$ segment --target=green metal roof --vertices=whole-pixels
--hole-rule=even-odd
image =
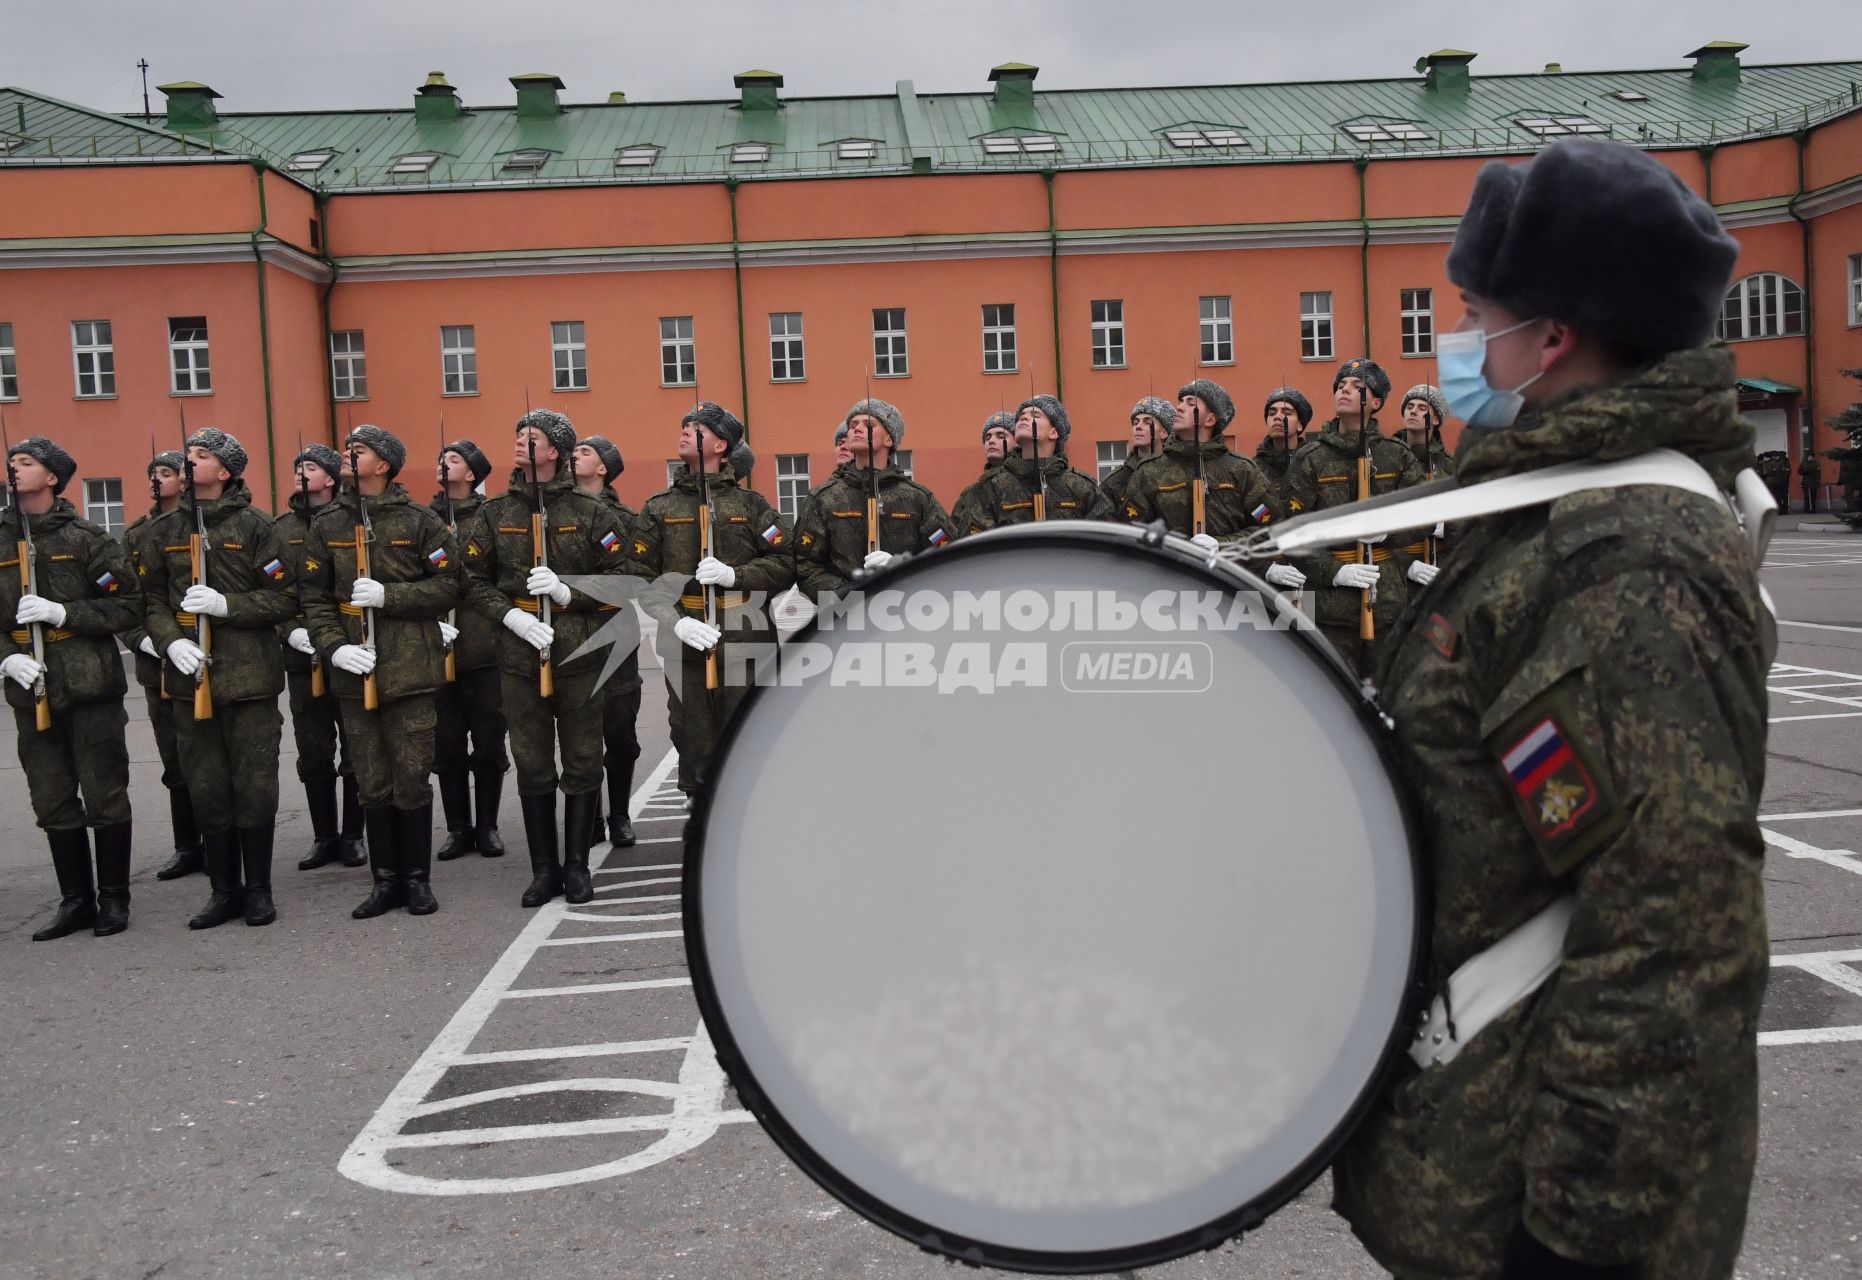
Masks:
[[[1658,149],[1786,133],[1862,106],[1862,61],[1742,67],[1737,78],[1702,82],[1688,69],[1473,76],[1467,92],[1430,90],[1421,76],[1350,82],[1034,91],[1031,102],[999,104],[990,92],[921,95],[905,80],[891,96],[784,98],[778,112],[742,110],[739,100],[565,104],[558,115],[520,120],[514,103],[466,107],[456,119],[417,121],[412,106],[393,110],[222,114],[213,130],[187,134],[187,149],[259,156],[283,168],[298,153],[331,148],[337,155],[319,170],[292,174],[305,184],[337,190],[811,176],[846,174],[1231,163],[1394,155],[1495,154],[1532,151],[1552,140],[1517,123],[1530,116],[1583,116],[1617,139]],[[180,153],[179,135],[18,89],[0,89],[0,163]],[[1428,138],[1363,143],[1342,130],[1342,124],[1367,119],[1416,122]],[[1178,126],[1228,127],[1242,132],[1246,146],[1178,148],[1165,135]],[[550,158],[537,170],[505,170],[506,157],[521,148],[546,148]],[[616,167],[620,148],[651,145],[660,152],[651,166]],[[431,171],[401,174],[389,171],[400,156],[439,152]],[[732,162],[732,145],[752,140],[771,145],[766,161]],[[983,147],[985,136],[1051,135],[1047,144]],[[841,158],[836,144],[847,139],[877,143],[872,158]]]
[[[1751,390],[1775,396],[1794,396],[1802,393],[1800,387],[1764,378],[1750,377],[1737,378],[1737,386]]]

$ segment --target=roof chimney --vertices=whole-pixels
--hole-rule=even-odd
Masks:
[[[1466,94],[1470,86],[1469,64],[1478,55],[1472,52],[1453,49],[1442,49],[1418,59],[1414,69],[1425,76],[1425,85],[1428,90],[1436,92]]]
[[[1554,75],[1562,73],[1562,65],[1558,62],[1549,62],[1544,65],[1543,74]]]
[[[222,96],[204,84],[189,81],[158,85],[157,89],[166,95],[166,128],[175,131],[205,131],[217,128],[218,120],[214,100]]]
[[[755,111],[776,111],[780,105],[778,92],[784,83],[782,74],[762,69],[751,69],[733,76],[733,85],[741,90],[741,109],[746,112]]]
[[[560,77],[547,73],[531,73],[509,77],[517,92],[517,116],[518,120],[537,119],[552,119],[560,115],[562,109],[556,94],[565,87]]]
[[[624,105],[627,101],[626,94],[622,91],[610,91],[607,101],[609,105]]]
[[[455,90],[447,81],[444,72],[432,71],[427,76],[425,83],[416,89],[415,118],[417,123],[455,120],[461,116],[461,107]]]
[[[1750,46],[1744,43],[1725,41],[1713,41],[1685,55],[1695,60],[1691,76],[1697,82],[1734,84],[1739,82],[1741,73],[1739,54]]]
[[[1030,106],[1033,101],[1033,83],[1038,74],[1038,67],[1024,63],[1011,62],[998,65],[990,70],[989,79],[994,83],[993,102],[996,107],[1013,106]]]

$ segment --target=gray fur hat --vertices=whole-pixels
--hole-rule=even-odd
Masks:
[[[1408,404],[1414,400],[1422,401],[1428,405],[1433,419],[1432,426],[1440,426],[1447,416],[1447,407],[1444,393],[1436,386],[1427,383],[1414,386],[1406,392],[1399,407],[1399,411],[1406,409]]]
[[[1059,443],[1064,446],[1070,437],[1071,426],[1064,407],[1058,399],[1049,394],[1038,394],[1022,401],[1016,411],[1016,419],[1026,409],[1032,407],[1039,409],[1057,428]]]
[[[75,473],[77,464],[70,454],[55,442],[46,437],[34,435],[26,438],[11,447],[11,454],[24,454],[33,458],[52,472],[54,479],[53,494],[61,493]]]
[[[893,404],[874,398],[867,398],[855,403],[844,416],[843,425],[850,426],[853,417],[862,414],[875,418],[885,427],[891,437],[891,446],[895,449],[902,447],[905,428],[901,413]]]
[[[1279,387],[1269,393],[1264,403],[1263,410],[1264,418],[1276,403],[1285,402],[1293,409],[1301,427],[1304,428],[1310,424],[1313,414],[1312,405],[1302,392],[1292,387]]]
[[[1160,397],[1146,396],[1137,401],[1131,410],[1130,421],[1135,422],[1140,415],[1147,414],[1153,417],[1158,423],[1166,428],[1174,427],[1176,415],[1175,407]]]
[[[741,481],[749,478],[754,469],[756,459],[754,453],[746,441],[742,441],[732,450],[727,460],[731,466],[735,477]]]
[[[989,415],[986,419],[982,429],[982,436],[985,440],[991,430],[1001,429],[1013,436],[1016,416],[1005,410],[1000,410]]]
[[[353,446],[366,447],[388,463],[390,480],[399,473],[406,460],[406,447],[400,440],[385,429],[373,424],[364,423],[353,427],[343,441],[345,453]]]
[[[541,431],[558,452],[560,458],[567,459],[574,449],[577,439],[575,431],[569,418],[559,412],[545,408],[535,408],[518,419],[513,432],[528,428],[535,428]]]
[[[458,454],[468,467],[473,476],[475,484],[482,482],[489,476],[492,469],[491,463],[480,448],[473,441],[462,439],[443,446],[442,452],[450,452]]]
[[[1226,429],[1234,417],[1234,401],[1225,388],[1207,378],[1197,378],[1180,388],[1177,393],[1179,399],[1192,394],[1207,403],[1215,414],[1219,429]]]
[[[624,461],[618,448],[604,436],[596,434],[579,439],[578,444],[589,446],[597,455],[603,465],[604,482],[609,484],[624,471]]]
[[[745,432],[740,420],[716,403],[701,401],[688,410],[681,419],[681,426],[695,422],[726,443],[727,451],[734,448],[743,440]]]
[[[183,456],[179,451],[167,450],[156,454],[149,462],[145,473],[153,478],[155,470],[158,466],[166,467],[178,474],[183,470],[185,463]]]
[[[202,427],[186,440],[188,447],[201,447],[217,458],[233,479],[240,479],[247,465],[248,455],[236,438],[220,429],[212,427]]]
[[[328,445],[317,441],[303,447],[293,461],[294,470],[300,464],[308,463],[322,469],[331,479],[341,481],[342,455]]]
[[[1337,369],[1332,385],[1335,392],[1347,377],[1358,378],[1370,395],[1380,403],[1387,403],[1392,385],[1388,374],[1380,365],[1366,357],[1359,357],[1344,362]]]
[[[1570,324],[1584,334],[1633,352],[1655,355],[1704,344],[1711,340],[1738,253],[1738,243],[1724,231],[1714,210],[1667,167],[1639,149],[1619,143],[1580,138],[1559,140],[1525,163],[1490,162],[1480,170],[1445,266],[1454,285],[1526,317],[1550,317]]]

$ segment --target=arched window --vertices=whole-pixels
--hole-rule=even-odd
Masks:
[[[1799,285],[1779,273],[1754,274],[1734,283],[1725,298],[1719,326],[1719,336],[1728,341],[1798,335],[1805,333],[1805,304],[1803,291]]]

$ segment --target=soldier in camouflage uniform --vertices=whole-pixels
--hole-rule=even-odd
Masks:
[[[468,603],[484,617],[502,624],[498,650],[502,694],[533,876],[520,902],[527,908],[540,906],[560,892],[572,904],[593,898],[589,859],[602,766],[604,702],[596,688],[605,655],[594,651],[572,663],[567,660],[602,624],[601,602],[571,587],[563,577],[637,571],[632,552],[641,544],[606,503],[575,491],[571,463],[576,437],[569,418],[550,410],[537,408],[518,420],[513,451],[515,466],[507,492],[482,504],[463,537]],[[532,513],[539,492],[544,506],[548,565],[537,565],[532,540]],[[541,690],[540,659],[546,653],[554,687],[547,697]],[[560,845],[555,811],[559,780],[564,799]],[[551,602],[551,622],[542,622],[542,600]]]
[[[1303,393],[1292,387],[1280,387],[1269,393],[1264,406],[1265,434],[1253,458],[1276,497],[1284,504],[1284,481],[1293,455],[1303,443],[1305,431],[1313,416],[1312,406]]]
[[[1328,509],[1422,483],[1423,471],[1406,445],[1380,434],[1375,417],[1391,392],[1387,373],[1374,362],[1360,357],[1338,366],[1333,385],[1335,416],[1294,453],[1283,487],[1288,515]],[[1292,569],[1317,585],[1315,620],[1332,645],[1358,675],[1370,676],[1383,631],[1394,621],[1407,598],[1410,585],[1427,585],[1436,568],[1411,557],[1402,547],[1414,540],[1406,536],[1394,549],[1387,538],[1374,543],[1371,563],[1362,565],[1360,547],[1312,550],[1287,557]],[[1357,491],[1357,464],[1364,451],[1364,432],[1370,432],[1371,492],[1366,496]],[[1360,635],[1360,612],[1367,587],[1372,592],[1375,638],[1366,642]]]
[[[440,621],[440,629],[454,656],[455,677],[438,691],[435,765],[448,835],[436,853],[437,860],[450,861],[475,850],[485,857],[501,857],[507,850],[498,827],[503,780],[508,765],[498,652],[498,626],[477,611],[462,606]],[[463,439],[444,446],[438,462],[435,481],[442,487],[429,505],[445,520],[454,539],[469,525],[485,499],[475,488],[489,476],[492,464],[474,442]]]
[[[965,488],[951,509],[952,523],[961,531],[981,517],[974,517],[975,507],[987,491],[985,483],[991,474],[1002,466],[1005,459],[1015,448],[1014,429],[1016,416],[1005,409],[987,416],[981,435],[984,455],[984,469],[979,479]],[[847,460],[837,459],[837,467]]]
[[[642,695],[638,648],[640,641],[636,614],[631,604],[602,604],[601,614],[622,614],[623,635],[619,643],[628,654],[600,691],[604,700],[603,721],[604,766],[607,783],[607,835],[612,848],[628,848],[636,844],[629,808],[634,773],[641,750],[637,728]],[[624,471],[624,460],[618,448],[603,435],[591,435],[578,440],[571,458],[577,491],[596,498],[616,513],[631,544],[640,520],[639,515],[619,500],[611,485]],[[601,826],[600,794],[597,789],[596,832]]]
[[[14,712],[16,744],[37,825],[46,832],[61,897],[52,921],[32,935],[34,941],[57,939],[90,926],[97,937],[123,932],[128,922],[131,833],[124,700],[127,687],[115,637],[134,628],[141,606],[136,574],[126,550],[101,527],[82,519],[61,493],[77,469],[72,457],[51,440],[34,435],[13,446],[7,461],[13,507],[0,522],[9,559],[0,562],[0,616],[11,620],[0,634],[0,683]],[[24,591],[18,553],[23,549],[22,518],[31,531],[35,592]],[[35,688],[42,679],[52,721],[42,732],[37,726]],[[42,640],[43,662],[33,656],[34,623]],[[93,882],[91,827],[96,828]]]
[[[856,461],[838,468],[831,479],[812,493],[799,512],[795,541],[796,571],[801,587],[811,599],[844,594],[859,573],[883,570],[895,556],[913,554],[945,545],[955,534],[954,526],[933,493],[899,471],[893,458],[906,430],[901,413],[888,402],[870,399],[857,402],[845,416]],[[867,527],[867,503],[877,486],[877,550],[867,550],[874,531]]]
[[[313,517],[307,537],[301,595],[308,630],[340,706],[363,809],[372,882],[371,892],[351,916],[368,920],[403,905],[410,915],[428,915],[439,908],[430,886],[432,855],[431,775],[436,751],[437,691],[443,683],[445,643],[438,623],[458,602],[463,584],[448,525],[433,510],[414,502],[394,479],[407,459],[403,442],[377,425],[356,426],[343,442],[357,480],[353,488]],[[367,573],[359,571],[366,550]]]
[[[1585,490],[1541,506],[1473,520],[1438,578],[1392,627],[1380,701],[1394,723],[1400,772],[1421,802],[1421,842],[1435,902],[1427,974],[1432,986],[1563,894],[1573,905],[1561,959],[1547,982],[1435,1066],[1404,1066],[1335,1166],[1337,1204],[1378,1261],[1401,1277],[1719,1280],[1734,1275],[1754,1164],[1759,1103],[1756,1032],[1769,967],[1758,808],[1765,764],[1768,629],[1750,544],[1724,506],[1678,487]],[[1617,143],[1560,141],[1519,166],[1491,162],[1480,174],[1447,266],[1469,309],[1441,356],[1450,411],[1469,422],[1459,462],[1464,487],[1569,462],[1610,461],[1665,447],[1691,456],[1724,488],[1751,459],[1753,430],[1737,416],[1733,355],[1710,338],[1738,249],[1708,206],[1653,158]]]
[[[367,859],[362,847],[363,817],[352,767],[342,746],[344,736],[337,701],[329,691],[328,672],[318,659],[301,611],[305,546],[312,517],[334,500],[343,464],[337,450],[316,442],[304,448],[292,462],[299,482],[286,510],[274,523],[287,548],[287,560],[300,587],[299,614],[280,625],[299,778],[305,792],[313,835],[312,847],[296,867],[306,872],[339,860],[346,866],[361,866]],[[336,787],[339,777],[343,785],[343,808],[339,827]],[[313,670],[320,675],[324,693],[313,696]]]
[[[181,764],[172,703],[161,694],[161,656],[141,623],[140,606],[136,626],[123,635],[123,643],[133,652],[136,678],[144,692],[145,704],[162,767],[161,781],[168,794],[175,853],[156,873],[157,880],[170,880],[204,870],[204,852]],[[129,524],[122,539],[138,572],[149,547],[147,535],[154,519],[179,505],[181,489],[182,454],[173,450],[156,454],[148,464],[152,495],[152,510]]]
[[[208,426],[187,441],[187,460],[193,475],[191,499],[153,521],[149,535],[150,555],[142,562],[145,626],[166,658],[162,679],[172,701],[183,766],[203,835],[211,894],[207,905],[187,923],[194,929],[212,928],[242,915],[249,926],[265,926],[277,918],[271,892],[271,866],[278,800],[278,758],[282,724],[277,703],[286,683],[277,626],[297,614],[295,586],[286,548],[269,516],[253,508],[251,492],[241,479],[248,457],[236,437]],[[203,617],[210,624],[212,715],[205,720],[194,717],[196,674],[205,663],[197,628]],[[205,525],[206,585],[193,585],[189,550],[198,508]]]
[[[689,799],[703,780],[716,739],[765,661],[773,664],[776,633],[769,616],[772,599],[792,583],[794,570],[785,527],[775,509],[756,491],[739,489],[728,456],[743,439],[744,427],[735,416],[712,402],[699,402],[681,420],[678,448],[682,463],[669,487],[645,503],[634,549],[648,577],[660,580],[642,602],[660,626],[660,653],[669,688],[669,721],[678,758],[678,787]],[[703,450],[712,532],[712,554],[700,556],[699,450]],[[707,653],[716,652],[717,687],[707,688]],[[716,626],[704,620],[707,588],[715,595]]]
[[[1117,515],[1139,525],[1162,519],[1169,530],[1213,552],[1221,538],[1234,537],[1271,522],[1280,515],[1279,505],[1264,477],[1251,461],[1229,450],[1221,437],[1234,416],[1233,401],[1224,388],[1207,379],[1196,379],[1180,389],[1172,436],[1160,458],[1141,467],[1126,493]],[[1202,461],[1205,489],[1205,529],[1192,534],[1193,494],[1198,454]]]
[[[1130,416],[1130,440],[1127,454],[1118,467],[1100,482],[1100,489],[1115,512],[1120,510],[1134,474],[1141,464],[1161,455],[1174,428],[1176,413],[1174,406],[1159,397],[1147,396],[1135,403]]]
[[[1418,384],[1406,392],[1400,406],[1402,418],[1400,437],[1416,457],[1423,470],[1425,482],[1455,476],[1454,456],[1446,450],[1441,438],[1441,428],[1447,414],[1446,401],[1441,389],[1430,384]],[[1403,551],[1414,558],[1438,565],[1446,558],[1451,530],[1442,525],[1437,525],[1405,545]]]
[[[1065,409],[1055,397],[1043,394],[1021,402],[1016,413],[1015,435],[1018,452],[1007,457],[1000,468],[989,470],[958,500],[963,519],[955,521],[960,536],[1035,520],[1037,497],[1044,504],[1041,519],[1113,519],[1113,508],[1091,478],[1069,467],[1065,451],[1071,428]]]

